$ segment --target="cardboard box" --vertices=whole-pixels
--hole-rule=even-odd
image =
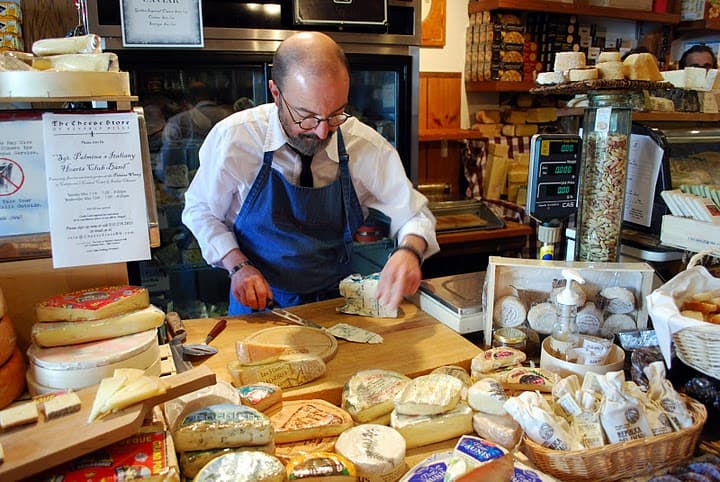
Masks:
[[[521,259],[490,256],[486,272],[485,299],[486,299],[484,333],[485,344],[490,346],[492,338],[494,302],[502,296],[514,294],[514,290],[534,292],[540,295],[551,292],[553,279],[562,279],[561,270],[568,268],[576,270],[585,280],[583,288],[588,300],[596,300],[600,291],[605,287],[620,286],[633,291],[636,301],[635,319],[638,329],[646,329],[648,316],[646,297],[651,293],[654,270],[646,263],[609,263],[554,261],[544,261],[533,259]]]
[[[694,252],[698,252],[710,250],[720,252],[720,224],[698,221],[690,218],[668,215],[664,215],[662,219],[660,240],[663,244]]]

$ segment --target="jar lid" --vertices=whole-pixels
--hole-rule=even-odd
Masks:
[[[519,329],[508,327],[497,329],[493,334],[493,338],[500,343],[507,344],[517,344],[525,342],[527,337],[525,333]]]

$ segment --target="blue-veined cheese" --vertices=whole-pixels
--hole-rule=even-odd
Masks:
[[[42,347],[48,347],[72,345],[94,341],[108,339],[145,331],[159,327],[163,323],[165,316],[164,312],[155,306],[151,305],[141,309],[98,320],[42,322],[35,323],[32,328],[32,339],[35,344]]]
[[[460,400],[463,383],[458,379],[450,375],[436,373],[420,376],[410,381],[399,391],[394,400],[395,410],[398,414],[407,415],[431,415],[446,412],[453,409]]]
[[[376,297],[377,286],[379,282],[379,273],[374,273],[367,276],[363,276],[358,274],[352,274],[340,281],[339,288],[340,293],[345,299],[345,304],[341,307],[337,309],[339,312],[366,316],[390,318],[397,318],[398,314],[397,309],[390,309],[381,304]]]
[[[359,477],[368,482],[391,482],[397,480],[405,470],[405,462],[406,442],[402,435],[396,430],[387,426],[371,424],[363,424],[351,428],[340,434],[335,445],[335,451],[350,460],[355,465]]]
[[[202,388],[165,402],[164,407],[164,411],[168,426],[173,430],[177,424],[188,414],[207,406],[219,404],[230,404],[239,405],[241,401],[236,389],[228,382],[219,379],[215,384]]]
[[[194,482],[278,482],[284,482],[286,478],[285,466],[275,457],[262,452],[235,452],[222,455],[212,460],[203,467],[194,478]]]
[[[345,384],[343,388],[341,405],[352,417],[357,423],[365,423],[384,417],[388,417],[394,406],[393,400],[395,395],[412,379],[396,371],[379,369],[357,371]]]
[[[485,482],[508,482],[512,479],[514,471],[514,463],[513,456],[505,448],[478,437],[465,435],[459,439],[454,449],[452,457],[448,462],[447,471],[443,482],[472,482],[481,480]]]
[[[69,388],[78,389],[99,383],[104,378],[112,376],[115,369],[122,368],[134,368],[145,370],[159,359],[160,352],[155,328],[147,331],[110,339],[68,346],[45,348],[32,344],[27,351],[28,358],[30,362],[28,368],[34,381],[45,387],[64,389]]]
[[[189,478],[193,478],[198,474],[200,470],[212,460],[228,453],[248,451],[258,451],[266,453],[270,455],[274,455],[276,445],[272,442],[268,444],[260,446],[255,446],[237,447],[185,452],[181,453],[179,459],[182,475]]]
[[[446,440],[473,432],[472,419],[473,411],[469,406],[461,402],[454,409],[447,412],[435,415],[400,415],[395,409],[391,415],[391,426],[400,432],[405,439],[407,448],[422,446]]]
[[[508,413],[502,407],[507,400],[507,396],[500,382],[492,378],[482,378],[473,384],[468,390],[468,403],[473,410],[480,411],[487,413],[499,415],[504,415]]]
[[[191,413],[184,417],[173,433],[176,450],[181,452],[252,445],[264,445],[270,443],[273,439],[273,427],[268,417],[254,409],[243,405],[227,404],[218,404],[202,408]]]

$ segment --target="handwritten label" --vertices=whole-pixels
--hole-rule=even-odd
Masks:
[[[142,47],[204,47],[202,21],[201,0],[121,0],[121,26],[123,46]]]

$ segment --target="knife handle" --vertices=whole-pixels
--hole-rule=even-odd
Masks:
[[[227,324],[227,320],[221,319],[216,323],[208,334],[206,338],[204,343],[208,343],[216,337],[225,329]]]
[[[180,335],[185,332],[185,328],[183,323],[178,313],[173,311],[166,314],[166,322],[170,332],[171,337],[176,337]]]

